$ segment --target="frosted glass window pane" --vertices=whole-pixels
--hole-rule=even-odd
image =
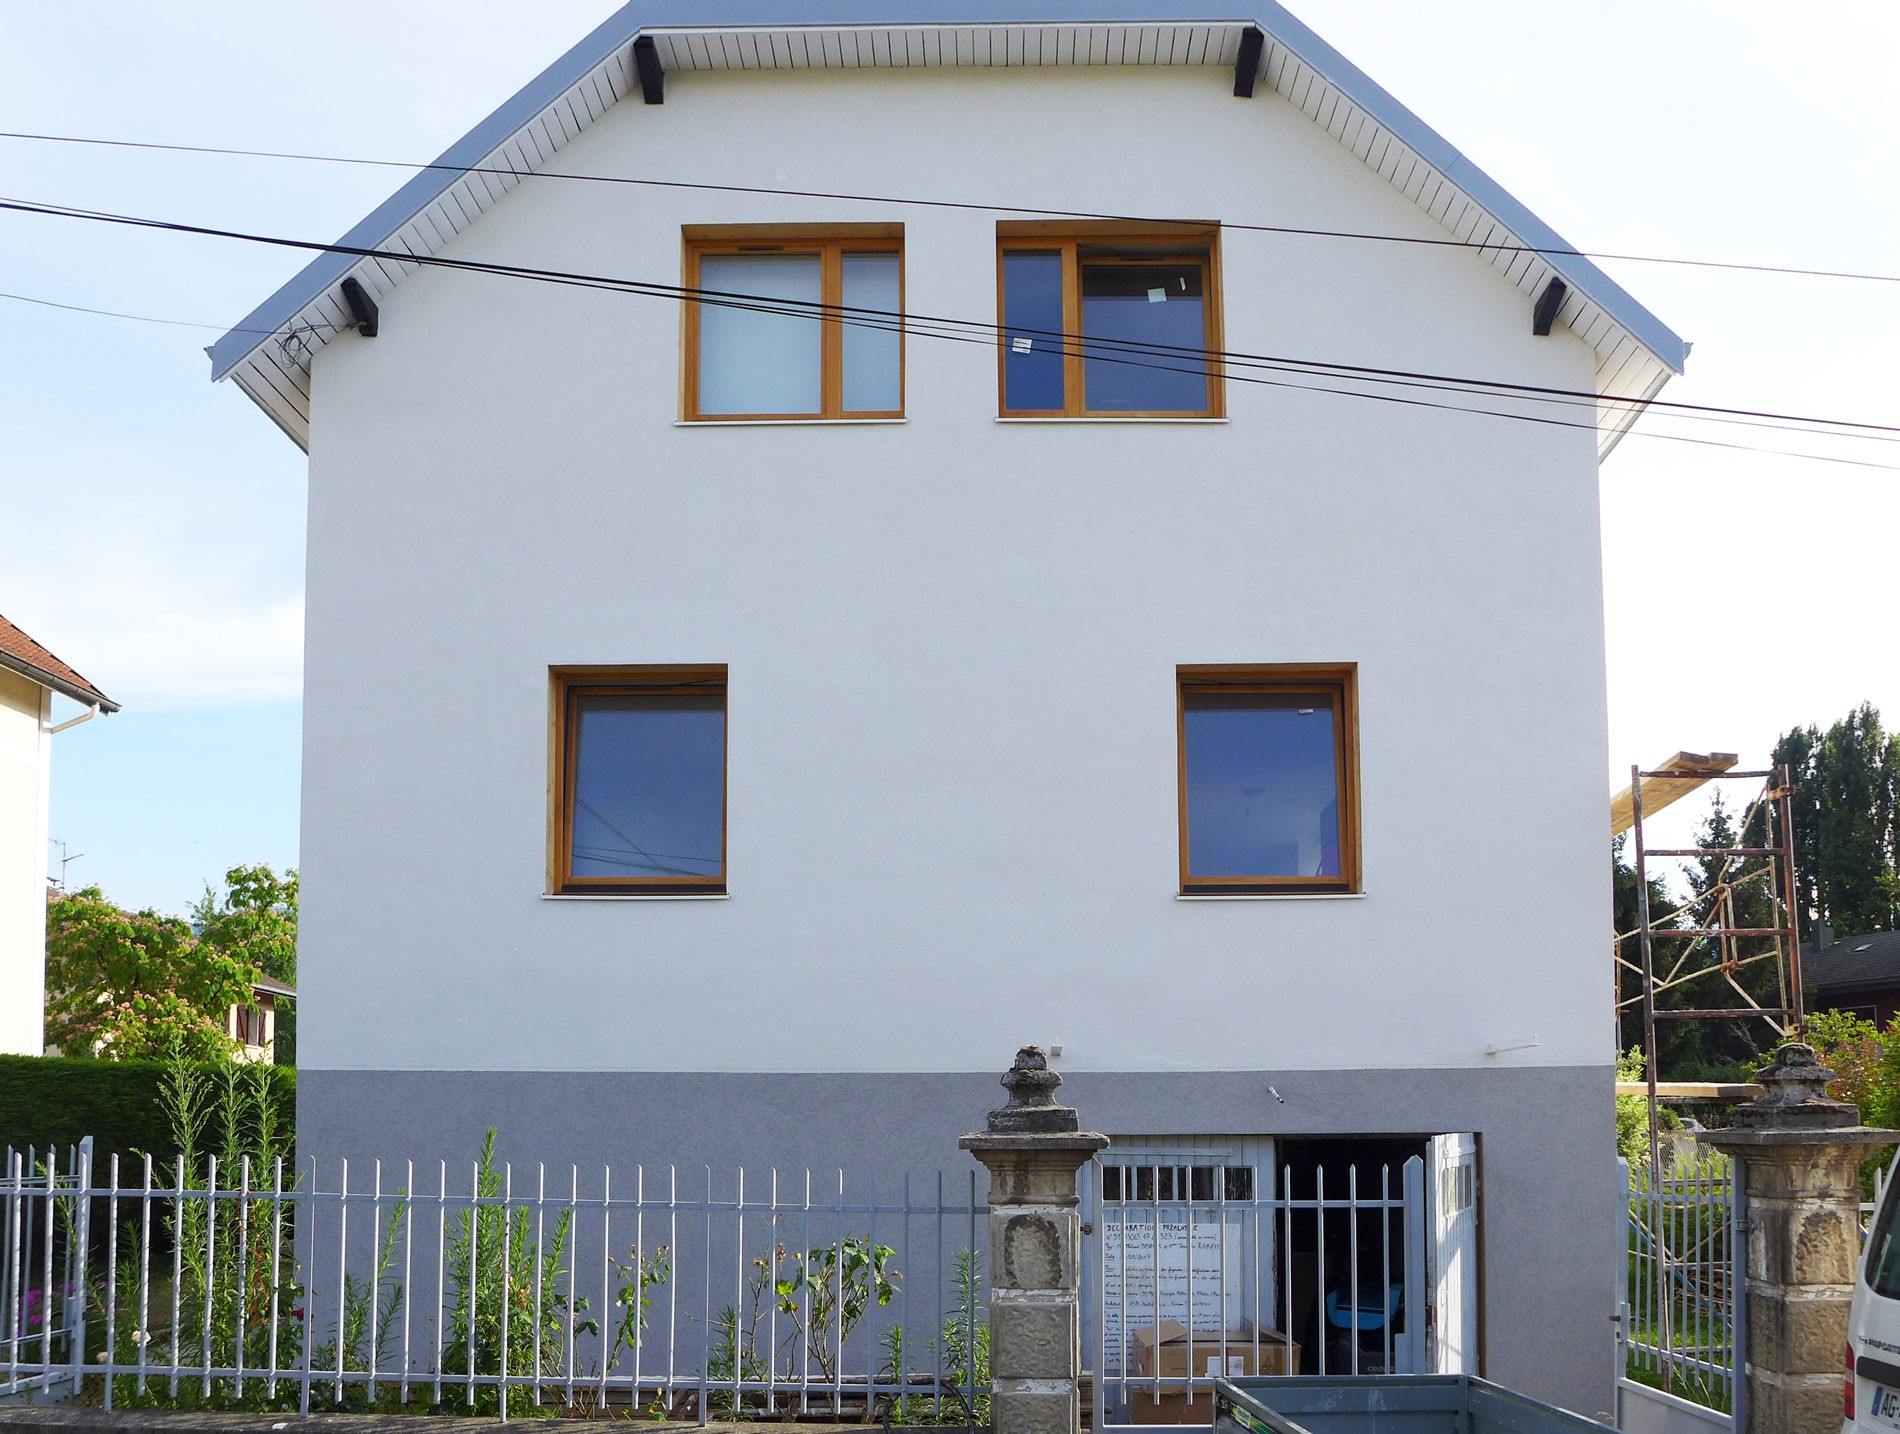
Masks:
[[[573,877],[717,877],[723,870],[725,719],[723,695],[615,694],[581,697],[578,702],[573,778],[572,871]]]
[[[821,410],[821,323],[814,307],[821,302],[821,264],[817,255],[705,255],[700,262],[700,285],[704,289],[790,302],[795,306],[781,313],[701,303],[699,313],[699,411],[702,415],[815,414]]]
[[[1334,697],[1324,693],[1240,694],[1184,693],[1184,737],[1187,792],[1188,876],[1322,878],[1341,874]]]
[[[853,320],[876,321],[871,314],[846,314],[842,327],[843,349],[843,410],[847,412],[894,412],[902,409],[900,333]],[[897,317],[901,310],[900,265],[897,254],[847,254],[842,255],[843,305],[847,310],[872,310]]]

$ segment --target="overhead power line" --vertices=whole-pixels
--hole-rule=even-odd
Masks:
[[[65,311],[166,326],[180,327],[219,332],[240,332],[268,336],[281,331],[253,329],[231,329],[227,325],[174,319],[74,304],[18,293],[0,292],[0,299]]]
[[[801,316],[868,328],[993,347],[1003,327],[993,322],[855,308],[851,306],[773,299],[741,293],[508,264],[288,238],[18,199],[0,199],[0,210],[64,218],[438,268],[782,315]],[[1547,389],[1496,381],[1311,362],[1224,351],[1098,339],[1011,325],[1008,332],[1051,338],[1063,353],[1101,362],[1187,374],[1203,374],[1207,361],[1221,362],[1227,381],[1336,395],[1595,432],[1596,424],[1515,411],[1490,409],[1350,388],[1345,389],[1232,372],[1234,368],[1256,368],[1327,378],[1553,404],[1616,402],[1642,409],[1644,400],[1604,398],[1578,390]],[[1733,415],[1868,431],[1836,434],[1880,441],[1879,434],[1900,432],[1892,426],[1746,410],[1677,405],[1695,411],[1682,416],[1721,423]],[[1836,456],[1789,451],[1674,434],[1640,433],[1652,439],[1899,471],[1900,466]],[[1130,354],[1194,359],[1194,368],[1129,357]]]
[[[980,212],[1097,221],[1126,221],[1160,225],[1180,221],[1156,217],[896,195],[885,195],[528,169],[506,166],[459,165],[218,146],[204,146],[0,130],[1,140],[397,169],[414,172],[492,175],[518,180],[531,179],[822,199],[834,201],[953,209]],[[1531,254],[1800,277],[1900,284],[1899,274],[1581,249],[1337,229],[1222,221],[1225,229],[1293,236],[1471,250],[1501,254]]]

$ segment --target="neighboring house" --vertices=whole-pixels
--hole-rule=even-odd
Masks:
[[[1862,1015],[1884,1029],[1900,1011],[1900,931],[1844,937],[1801,953],[1801,976],[1810,1011],[1839,1010]]]
[[[294,1000],[297,994],[295,988],[267,976],[260,976],[252,985],[252,1000],[247,1004],[233,1003],[227,1012],[226,1033],[243,1047],[236,1058],[242,1063],[275,1063],[276,1007],[279,1000]]]
[[[1270,0],[1220,22],[1185,0],[716,1],[623,8],[349,233],[346,247],[642,281],[633,294],[331,252],[314,261],[211,349],[214,364],[310,453],[298,1123],[303,1156],[467,1159],[493,1124],[513,1159],[936,1169],[989,1105],[1019,1043],[1052,1043],[1083,1119],[1133,1148],[1344,1174],[1428,1148],[1468,1209],[1481,1157],[1482,1282],[1447,1338],[1468,1366],[1582,1410],[1607,1408],[1623,1237],[1612,1160],[1612,1044],[1600,1009],[1606,724],[1597,463],[1685,358],[1686,344],[1410,112]],[[1203,356],[1208,350],[1497,380],[1584,396],[1547,402]]]
[[[5,618],[0,616],[0,1053],[40,1055],[44,1048],[45,935],[48,869],[50,772],[53,735],[103,712],[117,712],[120,708],[80,674]],[[85,705],[85,712],[55,724],[53,702],[56,694]]]

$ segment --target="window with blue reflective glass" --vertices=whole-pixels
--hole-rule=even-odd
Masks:
[[[1296,890],[1356,889],[1358,877],[1354,676],[1351,668],[1182,669],[1179,678],[1180,735],[1181,877],[1183,889]]]
[[[1001,412],[1009,417],[1219,416],[1222,411],[1216,231],[1203,225],[1171,227],[1163,233],[1136,232],[1120,225],[1092,225],[1071,235],[1052,235],[1040,224],[1000,224]]]
[[[1209,407],[1209,362],[1207,358],[1204,261],[1151,262],[1119,258],[1083,259],[1080,266],[1085,408],[1092,412],[1201,412]]]
[[[1062,413],[1066,407],[1065,392],[1063,257],[1059,252],[1011,252],[1003,256],[1004,404],[1005,410]]]
[[[726,679],[722,668],[630,668],[558,671],[553,675],[559,718],[554,762],[558,796],[551,887],[557,891],[636,889],[720,890],[725,878]]]

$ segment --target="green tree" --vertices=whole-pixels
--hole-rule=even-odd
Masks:
[[[222,893],[208,887],[190,913],[200,941],[212,949],[256,968],[269,978],[296,986],[299,876],[293,868],[279,877],[268,864],[236,866],[226,873]],[[274,1059],[278,1065],[296,1064],[296,1002],[282,1000],[276,1005]]]
[[[1878,709],[1865,702],[1823,733],[1818,727],[1797,728],[1783,735],[1773,751],[1774,762],[1787,765],[1795,788],[1793,842],[1803,936],[1810,936],[1818,919],[1844,935],[1891,930],[1900,911],[1900,874],[1896,874],[1896,850],[1900,843],[1900,736],[1885,733]]]
[[[108,901],[96,886],[74,893],[61,893],[48,903],[45,1039],[69,1056],[117,1059],[159,1059],[177,1055],[196,1060],[228,1059],[236,1045],[224,1032],[228,1006],[249,999],[256,969],[243,960],[200,942],[184,920],[147,909],[129,914]]]

